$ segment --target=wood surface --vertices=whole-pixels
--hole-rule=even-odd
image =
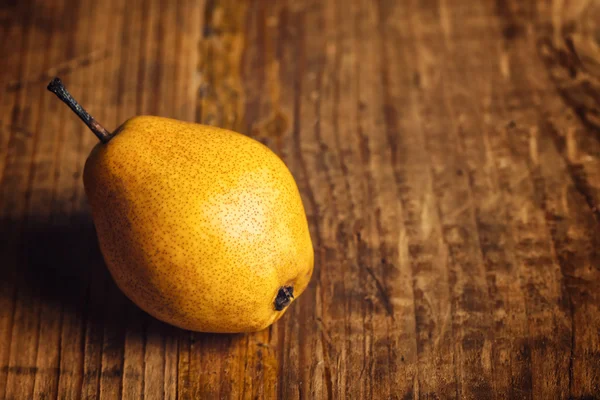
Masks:
[[[600,3],[594,0],[307,0],[245,1],[223,0],[2,0],[0,12],[0,399],[175,399],[326,399],[497,398],[600,399]],[[57,74],[96,119],[112,130],[131,115],[152,114],[232,128],[264,142],[285,160],[297,180],[309,219],[317,263],[311,285],[278,323],[261,333],[241,335],[199,334],[176,329],[145,315],[119,292],[103,264],[82,186],[82,167],[97,138],[44,87]]]

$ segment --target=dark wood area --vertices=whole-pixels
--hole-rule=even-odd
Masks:
[[[2,0],[0,12],[0,398],[11,399],[159,399],[247,399],[576,398],[600,398],[600,3],[593,0],[404,0],[280,0],[274,1],[194,0]],[[119,292],[103,264],[82,186],[82,167],[97,138],[46,89],[47,82],[57,74],[95,118],[111,130],[136,114],[153,114],[231,128],[262,141],[283,158],[297,180],[309,218],[317,261],[311,285],[279,322],[264,332],[242,335],[199,334],[176,329],[145,315]]]

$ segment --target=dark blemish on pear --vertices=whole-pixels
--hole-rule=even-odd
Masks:
[[[282,286],[279,290],[276,297],[274,304],[275,310],[280,311],[282,310],[290,304],[292,299],[294,298],[293,293],[293,286]]]

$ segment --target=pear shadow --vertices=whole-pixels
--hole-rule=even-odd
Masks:
[[[34,215],[21,220],[4,218],[0,220],[0,294],[5,304],[14,304],[14,300],[30,305],[38,301],[44,310],[51,310],[56,313],[73,317],[95,330],[103,330],[119,340],[120,332],[142,338],[146,335],[175,336],[186,335],[185,331],[156,320],[131,302],[117,287],[105,265],[97,243],[97,238],[91,217],[87,213],[61,216],[45,217]]]

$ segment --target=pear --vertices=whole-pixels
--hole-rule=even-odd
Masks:
[[[307,287],[313,270],[314,256],[307,220],[299,192],[293,177],[281,159],[264,145],[244,135],[220,128],[153,116],[138,116],[125,121],[114,133],[109,133],[72,98],[57,77],[47,86],[80,117],[100,140],[87,159],[83,175],[84,185],[105,263],[119,288],[138,306],[156,318],[179,327],[195,331],[230,333],[262,330],[280,318],[290,305]]]

